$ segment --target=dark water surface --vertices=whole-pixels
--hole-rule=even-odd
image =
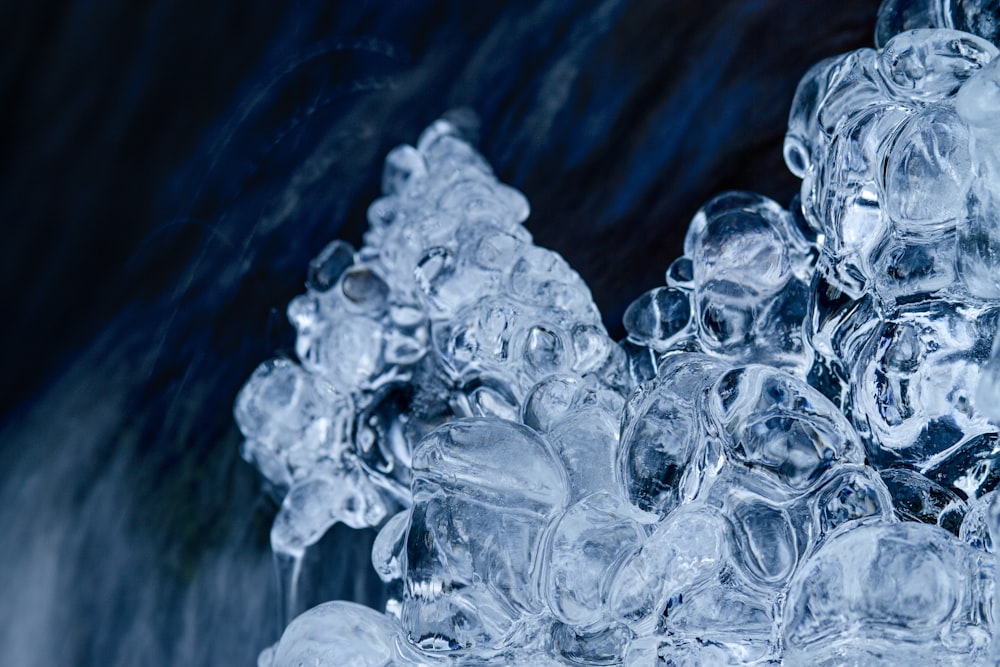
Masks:
[[[588,282],[612,332],[629,300],[661,282],[695,208],[713,193],[732,188],[756,190],[787,203],[798,185],[782,164],[780,145],[791,94],[807,67],[825,56],[870,44],[877,1],[768,0],[623,2],[242,2],[93,0],[68,3],[23,1],[0,5],[4,47],[0,68],[0,216],[4,224],[0,285],[5,314],[0,391],[0,592],[0,665],[248,665],[277,636],[275,591],[266,537],[274,511],[251,468],[240,460],[230,404],[243,381],[261,360],[289,350],[294,336],[282,313],[288,300],[302,289],[307,261],[334,236],[359,242],[367,204],[377,195],[382,158],[394,144],[414,141],[422,128],[447,109],[466,106],[479,114],[481,149],[501,178],[525,192],[534,209],[527,225],[538,243],[560,251]],[[382,593],[367,562],[372,534],[337,528],[311,557],[312,602],[337,596],[378,604]]]

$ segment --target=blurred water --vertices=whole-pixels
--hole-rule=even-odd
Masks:
[[[877,3],[854,0],[833,7],[817,1],[510,3],[403,2],[388,9],[364,3],[149,3],[106,2],[19,4],[0,7],[7,47],[0,65],[0,146],[0,213],[9,237],[0,250],[0,288],[8,319],[1,346],[6,381],[0,385],[0,523],[0,587],[8,598],[0,613],[0,663],[33,665],[252,664],[257,652],[276,637],[276,595],[266,536],[274,510],[250,467],[239,460],[231,407],[236,392],[257,362],[289,350],[291,331],[281,311],[304,281],[307,262],[333,236],[359,240],[384,155],[450,107],[471,107],[481,118],[481,149],[501,178],[525,192],[534,210],[526,225],[541,245],[560,251],[589,283],[613,333],[630,299],[661,282],[693,210],[715,192],[736,186],[787,201],[796,185],[782,164],[780,142],[794,86],[810,63],[869,42]],[[368,563],[371,535],[338,527],[310,558],[304,575],[317,600],[342,597],[378,604],[382,592]]]

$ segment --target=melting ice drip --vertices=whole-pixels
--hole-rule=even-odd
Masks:
[[[977,664],[1000,657],[1000,605],[994,548],[1000,539],[999,471],[1000,351],[995,343],[1000,315],[1000,70],[997,3],[889,2],[880,11],[876,50],[864,49],[821,62],[806,74],[795,95],[785,146],[786,163],[804,184],[790,211],[759,195],[728,192],[705,204],[689,225],[682,256],[668,268],[665,285],[640,296],[625,313],[626,341],[610,340],[585,285],[558,254],[535,246],[523,225],[529,206],[518,192],[500,183],[453,123],[438,120],[419,139],[390,153],[362,249],[334,241],[310,265],[307,293],[289,304],[299,362],[277,359],[261,365],[243,388],[234,412],[247,441],[243,450],[283,500],[271,534],[292,611],[301,556],[333,523],[380,527],[371,560],[392,594],[385,613],[346,602],[328,602],[298,616],[258,662],[263,667],[310,665],[468,665]]]

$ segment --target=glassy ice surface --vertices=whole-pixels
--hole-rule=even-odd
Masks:
[[[804,75],[792,105],[783,156],[803,187],[789,209],[753,193],[725,192],[705,204],[690,222],[682,255],[666,269],[665,284],[639,296],[624,313],[625,341],[610,340],[585,284],[558,254],[532,244],[525,197],[497,180],[454,123],[437,120],[414,145],[395,148],[385,162],[382,198],[372,203],[363,247],[333,241],[309,266],[306,293],[291,302],[287,315],[297,330],[296,359],[271,359],[255,371],[237,398],[234,414],[246,440],[241,454],[258,468],[281,505],[271,536],[289,618],[297,614],[298,574],[305,552],[335,523],[379,528],[371,562],[390,593],[385,611],[334,601],[300,614],[259,660],[261,665],[724,665],[994,664],[1000,656],[995,551],[1000,535],[998,422],[1000,418],[1000,70],[996,3],[889,0],[880,10],[876,46],[824,60]]]

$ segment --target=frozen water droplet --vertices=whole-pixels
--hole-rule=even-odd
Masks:
[[[307,280],[307,287],[320,292],[325,292],[335,285],[345,270],[354,263],[354,249],[347,243],[339,240],[331,242],[315,259],[310,262]]]
[[[687,293],[680,290],[667,287],[662,287],[651,290],[630,304],[623,317],[623,325],[633,340],[657,350],[665,350],[670,344],[673,338],[684,330],[690,322],[691,314],[690,299]]]

